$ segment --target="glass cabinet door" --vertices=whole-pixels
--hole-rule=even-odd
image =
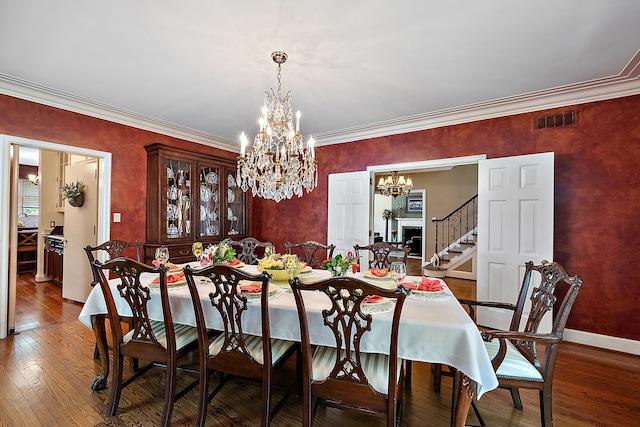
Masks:
[[[200,237],[221,236],[221,197],[220,193],[221,171],[219,167],[201,166],[199,168],[200,195],[199,193],[199,211],[197,214],[199,228],[198,232]]]
[[[191,206],[192,196],[191,191],[192,167],[190,162],[181,161],[173,159],[166,159],[166,216],[165,239],[176,239],[189,238],[192,236],[191,211]]]
[[[246,203],[246,193],[237,185],[235,171],[228,169],[224,171],[227,175],[226,184],[227,182],[227,190],[225,195],[227,204],[226,222],[227,232],[227,236],[243,235],[247,235],[247,227],[246,214],[247,210]]]

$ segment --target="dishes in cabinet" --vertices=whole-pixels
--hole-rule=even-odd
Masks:
[[[178,198],[178,191],[177,187],[173,186],[172,186],[168,188],[167,193],[167,198],[170,200],[177,200]]]
[[[168,225],[166,232],[167,230],[167,236],[170,237],[178,237],[179,232],[177,226],[173,224],[169,226]]]
[[[212,198],[213,202],[217,203],[219,200],[219,195],[218,190],[216,190],[212,192]]]
[[[167,179],[170,180],[174,178],[174,174],[172,169],[169,167],[167,167]]]
[[[232,189],[230,187],[228,190],[228,195],[227,199],[228,203],[233,203],[235,199],[235,195]]]
[[[217,173],[212,171],[213,172],[210,172],[205,175],[205,181],[206,183],[211,185],[216,184],[218,184],[219,180],[218,174]]]
[[[231,174],[229,174],[228,177],[228,186],[229,188],[236,187],[237,184],[236,183],[234,176]]]
[[[205,186],[201,186],[200,191],[200,197],[201,201],[207,202],[211,199],[212,195],[212,194],[211,190],[207,187]]]
[[[178,213],[178,209],[177,205],[171,204],[167,204],[167,220],[170,221],[177,219]]]

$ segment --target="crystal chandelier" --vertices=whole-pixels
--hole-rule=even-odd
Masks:
[[[281,66],[288,58],[287,54],[280,51],[272,52],[272,59],[278,64],[277,85],[277,94],[273,90],[266,92],[261,118],[259,119],[260,129],[251,147],[244,132],[241,136],[241,151],[237,165],[237,184],[246,192],[250,187],[254,196],[279,201],[292,198],[294,194],[301,198],[304,188],[309,194],[317,185],[317,164],[315,160],[314,141],[311,137],[305,143],[300,131],[300,111],[297,112],[295,129],[292,122],[291,91],[287,92],[285,97],[281,97]]]
[[[405,196],[409,194],[413,187],[412,179],[409,177],[405,178],[403,175],[398,175],[396,171],[393,171],[392,174],[386,177],[381,177],[377,185],[377,188],[382,195],[395,197],[399,195]]]

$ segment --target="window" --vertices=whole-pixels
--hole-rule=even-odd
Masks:
[[[30,216],[39,216],[39,195],[38,186],[26,179],[21,179],[20,191],[19,198],[19,204],[18,208],[19,212],[23,212]]]

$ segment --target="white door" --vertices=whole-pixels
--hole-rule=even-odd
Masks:
[[[81,302],[85,302],[91,290],[92,277],[89,263],[83,248],[88,245],[96,246],[98,201],[98,164],[96,160],[68,165],[65,169],[65,183],[81,181],[86,185],[84,190],[85,198],[83,207],[73,207],[66,203],[64,217],[64,227],[65,245],[63,259],[63,273],[62,296],[68,299]]]
[[[328,180],[328,220],[327,243],[337,245],[333,255],[340,254],[344,255],[353,250],[354,245],[369,245],[369,240],[370,200],[371,196],[370,183],[370,173],[366,171],[335,174],[330,174]],[[368,254],[363,253],[361,259],[361,265],[368,265]]]
[[[553,261],[554,199],[554,152],[479,161],[478,196],[478,254],[477,299],[516,303],[524,272],[524,265],[528,260],[540,265],[542,260]],[[479,324],[502,329],[509,327],[512,311],[484,308],[477,313]],[[551,315],[547,314],[541,324],[540,331],[549,331],[551,324]],[[527,304],[522,317],[529,316]],[[531,285],[537,285],[534,277]]]

